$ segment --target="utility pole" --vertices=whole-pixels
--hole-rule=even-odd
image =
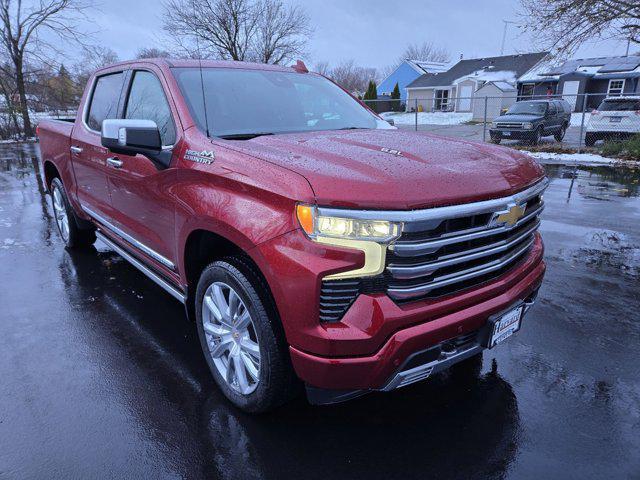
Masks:
[[[627,56],[628,58],[630,45],[631,38],[630,37],[627,39],[627,43],[625,56]]]
[[[507,30],[509,24],[516,24],[518,23],[514,21],[504,20],[503,18],[504,26],[502,40],[500,53],[501,57],[504,53],[505,42],[506,38]]]

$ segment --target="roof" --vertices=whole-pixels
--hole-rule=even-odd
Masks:
[[[407,86],[407,88],[418,88],[442,86],[451,86],[456,80],[480,71],[491,71],[493,72],[504,71],[514,72],[515,78],[521,76],[535,65],[546,56],[548,52],[533,53],[461,60],[445,72],[428,75],[423,75]]]
[[[518,90],[511,84],[503,81],[492,81],[485,83],[483,86],[478,89],[478,91],[485,87],[489,85],[492,85],[504,92],[507,91],[514,91]]]
[[[421,74],[428,73],[444,72],[449,69],[452,65],[448,62],[439,62],[420,60],[414,60],[408,59],[404,61]]]
[[[640,66],[640,56],[634,55],[623,57],[619,56],[615,57],[601,57],[581,59],[572,59],[555,65],[551,64],[547,66],[546,71],[539,72],[545,76],[557,76],[577,72],[591,75],[618,72],[631,72]]]
[[[134,64],[142,64],[146,63],[173,68],[197,68],[201,66],[204,68],[234,68],[243,69],[264,70],[288,72],[295,71],[292,67],[287,66],[259,63],[234,61],[199,59],[161,58],[151,58],[147,59],[136,59],[115,63],[104,67],[98,70],[109,69],[116,66],[122,66]]]

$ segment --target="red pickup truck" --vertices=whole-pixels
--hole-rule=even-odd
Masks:
[[[75,122],[43,121],[39,126],[43,180],[51,195],[56,222],[67,248],[85,248],[99,238],[183,304],[189,317],[195,319],[203,353],[218,386],[234,404],[248,411],[264,411],[285,403],[304,382],[310,402],[318,404],[343,401],[373,390],[387,391],[413,383],[496,345],[519,329],[524,315],[534,301],[545,270],[542,241],[537,231],[547,180],[540,165],[511,149],[395,129],[330,80],[308,71],[301,61],[292,68],[248,63],[162,59],[120,63],[99,70],[89,80]]]

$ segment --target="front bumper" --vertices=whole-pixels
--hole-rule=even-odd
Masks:
[[[512,130],[504,129],[490,129],[489,131],[491,139],[520,140],[531,140],[535,135],[535,129],[527,130],[520,130],[516,129]]]
[[[376,352],[371,355],[330,357],[313,354],[292,346],[290,348],[292,362],[297,375],[308,385],[313,386],[318,399],[324,394],[317,389],[330,390],[329,398],[345,396],[349,398],[360,391],[377,390],[388,390],[400,385],[397,375],[406,376],[416,372],[403,372],[403,368],[412,356],[462,336],[481,331],[490,316],[520,302],[531,300],[541,284],[545,269],[542,244],[539,237],[527,258],[502,277],[477,290],[485,288],[501,288],[501,293],[495,293],[482,301],[443,315],[425,319],[420,323],[393,332]],[[460,352],[460,356],[452,356],[444,362],[433,365],[430,374],[480,351],[479,347],[476,351]],[[391,319],[396,311],[384,299],[378,298],[378,308],[387,308],[387,314]],[[461,302],[465,294],[459,294],[456,298]],[[424,305],[420,309],[428,311]]]

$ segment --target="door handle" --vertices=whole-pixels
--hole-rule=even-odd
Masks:
[[[79,154],[82,153],[83,149],[81,147],[75,146],[71,146],[70,149],[71,153],[75,154]]]
[[[123,162],[116,157],[108,157],[106,161],[107,165],[110,166],[114,168],[121,168],[123,164]]]

